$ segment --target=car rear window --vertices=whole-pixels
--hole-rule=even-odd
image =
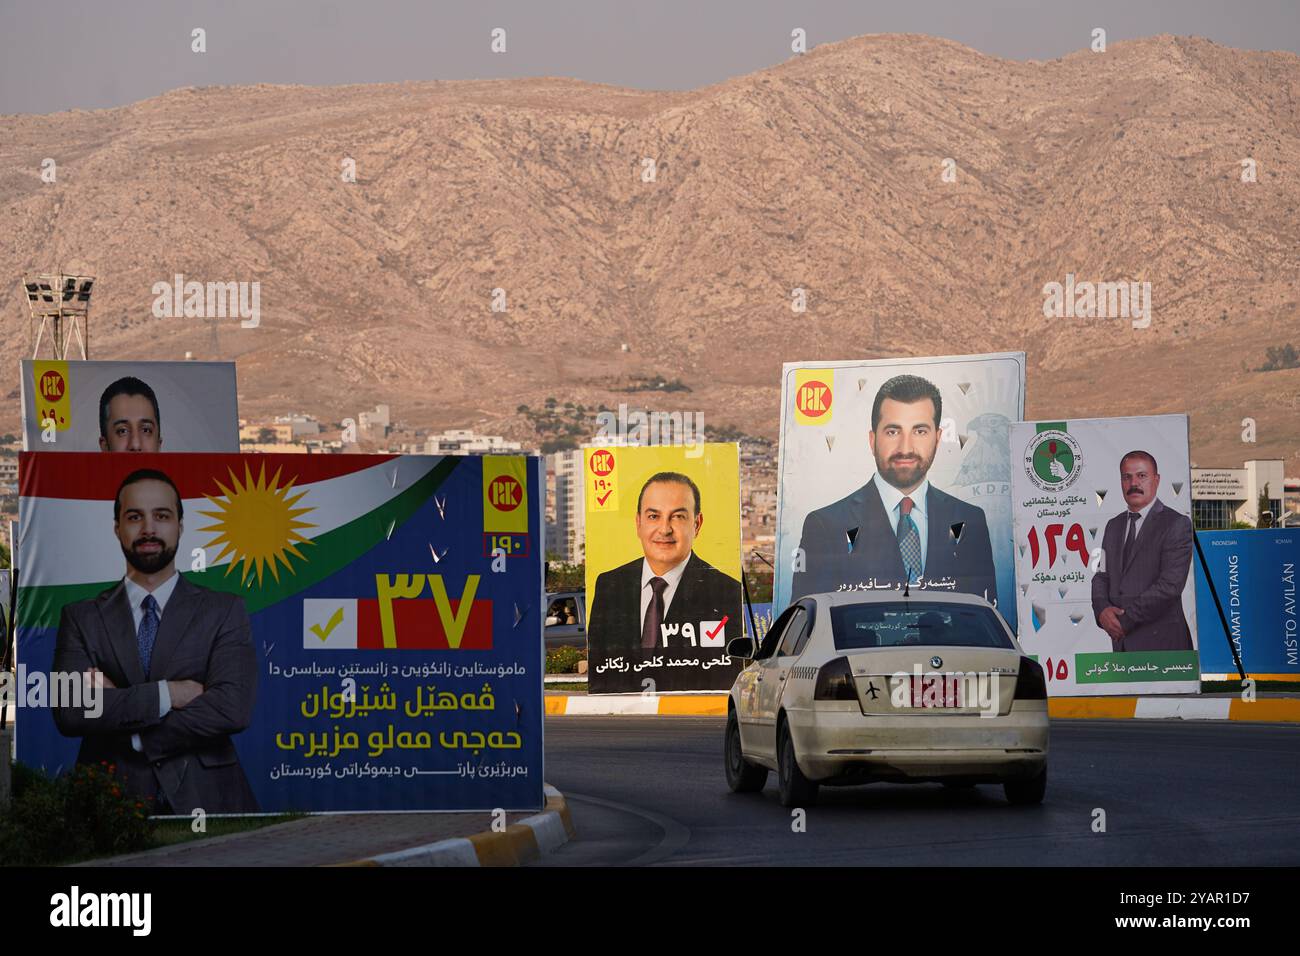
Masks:
[[[837,605],[830,608],[834,643],[838,650],[918,645],[1011,648],[1015,647],[994,611],[989,608],[968,605],[921,601]]]

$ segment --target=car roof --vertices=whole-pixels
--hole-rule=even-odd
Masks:
[[[993,605],[979,596],[973,594],[912,588],[906,598],[901,589],[891,589],[885,590],[851,590],[805,595],[801,600],[814,599],[821,606],[829,607],[849,605],[895,603],[907,600],[957,604],[986,607],[995,610]]]

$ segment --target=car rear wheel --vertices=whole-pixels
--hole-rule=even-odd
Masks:
[[[779,730],[778,751],[778,772],[780,803],[786,807],[806,807],[816,803],[819,785],[805,777],[797,763],[792,738],[787,725],[782,723]]]
[[[1040,805],[1044,798],[1047,778],[1047,769],[1045,764],[1036,776],[1025,778],[1009,779],[1004,782],[1004,790],[1008,802],[1013,805]]]
[[[758,792],[765,786],[769,770],[749,763],[744,757],[741,742],[738,721],[735,711],[729,711],[725,734],[724,757],[727,783],[731,791],[737,793]]]

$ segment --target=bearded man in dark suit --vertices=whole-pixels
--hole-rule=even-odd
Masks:
[[[65,606],[57,632],[53,672],[78,673],[97,686],[104,705],[98,715],[70,706],[55,706],[53,716],[62,735],[82,738],[77,763],[111,763],[127,792],[145,802],[152,812],[188,814],[198,807],[209,813],[257,812],[258,805],[240,765],[231,737],[249,726],[258,676],[250,624],[242,597],[208,590],[184,579],[174,565],[182,528],[183,504],[174,482],[162,471],[142,468],[125,477],[114,500],[114,527],[128,567],[122,581],[97,597]]]

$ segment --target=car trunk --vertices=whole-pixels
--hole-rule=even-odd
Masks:
[[[905,647],[879,648],[851,651],[847,654],[862,709],[868,715],[976,714],[985,713],[1004,715],[1010,712],[1014,698],[1020,655],[1016,649],[979,647],[910,645]],[[937,667],[932,660],[937,657],[941,662]]]

